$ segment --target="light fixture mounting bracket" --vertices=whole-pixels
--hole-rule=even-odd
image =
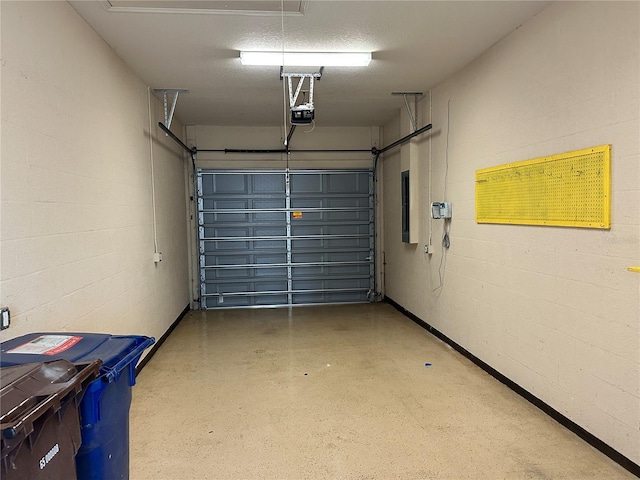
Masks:
[[[391,94],[396,96],[401,95],[403,96],[408,115],[412,125],[414,133],[417,129],[417,120],[418,108],[417,110],[418,97],[422,96],[424,92],[393,92]],[[415,117],[412,113],[406,96],[414,96],[414,107]]]
[[[165,88],[153,88],[154,93],[162,94],[163,98],[164,114],[165,124],[167,128],[170,128],[171,123],[174,113],[179,93],[189,93],[189,90],[185,89]],[[168,94],[173,94],[174,96],[169,111],[168,104]]]

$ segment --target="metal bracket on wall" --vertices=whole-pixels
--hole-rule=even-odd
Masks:
[[[183,89],[165,89],[157,88],[152,90],[156,93],[162,93],[163,97],[164,114],[165,124],[167,128],[170,128],[176,105],[179,93],[189,93],[189,90]],[[168,107],[168,94],[172,94],[170,93],[174,94],[170,109],[169,111]]]
[[[422,96],[424,94],[421,92],[392,92],[392,95],[403,95],[404,101],[414,132],[417,130],[417,119],[418,121],[417,115],[418,109],[417,105],[418,101],[418,97]],[[412,113],[406,96],[414,96],[414,107],[415,117]]]

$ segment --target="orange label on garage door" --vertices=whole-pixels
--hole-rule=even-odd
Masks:
[[[293,212],[293,217],[294,219],[298,219],[302,218],[303,215],[301,211],[300,213],[299,211],[297,212]]]

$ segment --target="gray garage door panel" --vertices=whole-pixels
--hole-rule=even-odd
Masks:
[[[198,193],[201,308],[216,308],[357,302],[369,301],[374,288],[373,180],[369,170],[299,171],[238,171],[198,170]]]

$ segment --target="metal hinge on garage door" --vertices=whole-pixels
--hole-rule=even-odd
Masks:
[[[201,308],[275,306],[311,304],[365,302],[373,298],[375,289],[373,175],[371,170],[209,170],[197,169]]]

